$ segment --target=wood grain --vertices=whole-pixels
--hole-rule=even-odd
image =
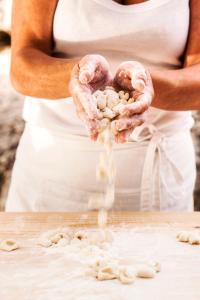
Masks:
[[[0,237],[5,236],[12,235],[19,235],[23,236],[28,234],[30,236],[34,236],[43,231],[54,228],[58,227],[71,226],[76,227],[93,226],[97,225],[97,212],[77,213],[5,213],[1,212],[0,215]],[[176,213],[154,212],[110,212],[108,216],[108,224],[110,225],[123,223],[128,224],[137,224],[137,226],[148,225],[175,225],[177,224],[192,227],[200,227],[200,212],[184,213]]]

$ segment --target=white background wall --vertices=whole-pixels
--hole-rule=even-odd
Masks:
[[[6,30],[10,30],[11,22],[11,16],[12,4],[12,0],[0,0],[0,28]]]

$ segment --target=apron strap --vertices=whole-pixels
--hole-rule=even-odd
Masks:
[[[143,125],[135,128],[131,136],[132,141],[140,142],[149,141],[149,145],[148,145],[143,167],[141,182],[140,205],[140,211],[153,211],[153,204],[157,199],[157,207],[161,210],[161,185],[165,187],[166,190],[169,197],[174,197],[171,194],[170,189],[167,185],[162,175],[162,164],[164,163],[164,159],[168,162],[173,171],[176,175],[177,183],[181,182],[183,179],[181,174],[175,163],[169,157],[165,148],[165,135],[157,130],[157,128],[153,124],[145,123]],[[154,177],[155,159],[158,154],[158,185],[159,193],[157,197],[155,197],[154,184]]]

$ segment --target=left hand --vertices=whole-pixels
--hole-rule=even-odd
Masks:
[[[117,120],[113,121],[112,126],[115,132],[115,139],[117,143],[122,143],[126,142],[129,136],[132,132],[135,127],[141,125],[145,120],[145,113],[151,105],[152,100],[154,96],[154,90],[150,74],[148,70],[140,63],[136,61],[129,61],[121,63],[116,73],[114,80],[114,85],[117,90],[123,90],[128,91],[131,96],[135,99],[135,102],[127,105],[121,109],[120,114]]]

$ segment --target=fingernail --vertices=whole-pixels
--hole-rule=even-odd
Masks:
[[[79,75],[79,81],[83,84],[88,84],[86,83],[90,82],[91,78],[91,73],[90,75],[89,71],[81,71]]]

